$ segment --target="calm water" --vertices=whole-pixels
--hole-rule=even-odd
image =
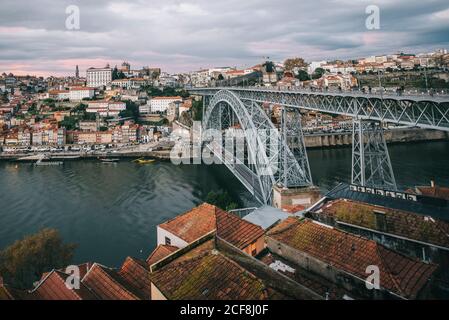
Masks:
[[[146,258],[156,244],[156,225],[179,214],[202,202],[210,190],[226,190],[245,207],[253,205],[251,198],[240,183],[222,166],[175,166],[168,163],[158,163],[146,166],[140,166],[126,161],[110,165],[92,161],[67,162],[61,167],[34,167],[28,164],[19,164],[0,162],[0,249],[27,234],[33,233],[44,227],[57,228],[62,233],[64,240],[77,243],[75,262],[94,261],[117,267],[127,255]],[[398,184],[402,187],[419,184],[427,184],[432,178],[441,184],[449,185],[449,142],[436,142],[389,146]],[[351,151],[349,147],[344,149],[310,150],[309,155],[314,182],[327,191],[339,181],[347,181],[350,175]]]

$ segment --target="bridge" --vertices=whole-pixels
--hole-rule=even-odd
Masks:
[[[368,94],[360,92],[315,92],[303,90],[286,90],[279,88],[215,87],[189,89],[190,94],[203,96],[203,141],[243,184],[261,203],[268,204],[272,202],[273,186],[279,186],[285,188],[312,187],[313,183],[304,142],[301,123],[301,109],[331,114],[353,117],[352,176],[352,183],[366,187],[381,188],[393,191],[397,190],[396,182],[383,133],[383,123],[390,123],[439,130],[449,131],[449,96]],[[280,123],[274,125],[266,110],[269,105],[281,106]],[[207,134],[212,129],[223,134],[218,138]],[[244,139],[240,140],[234,135],[238,127]],[[244,152],[239,155],[236,147],[240,143]]]

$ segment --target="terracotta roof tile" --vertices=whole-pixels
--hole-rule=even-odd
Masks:
[[[137,290],[144,299],[151,299],[151,287],[149,266],[145,262],[128,256],[118,273],[128,284]]]
[[[54,270],[49,273],[46,276],[37,286],[32,292],[32,294],[36,299],[43,300],[95,300],[96,296],[82,283],[80,283],[80,289],[72,289],[68,288],[66,284],[66,280],[69,276],[69,275],[59,271]]]
[[[152,274],[152,281],[165,297],[172,300],[183,300],[187,299],[196,300],[245,300],[250,299],[255,300],[266,299],[270,298],[269,293],[263,282],[248,272],[237,264],[216,251],[210,251],[196,256],[190,259],[179,262],[175,260]]]
[[[205,203],[158,226],[172,233],[189,243],[201,237],[215,229],[215,213],[218,208],[209,204]]]
[[[449,200],[449,188],[445,187],[435,186],[436,187],[420,186],[416,188],[418,192],[418,193],[423,194],[421,195],[439,198]]]
[[[289,217],[269,232],[269,236],[289,246],[306,253],[328,264],[362,279],[366,279],[366,266],[375,265],[379,267],[381,274],[381,286],[386,289],[407,298],[415,298],[438,267],[433,264],[427,264],[407,257],[387,249],[373,241],[315,223],[309,220],[300,220],[293,217]]]
[[[217,235],[228,242],[241,249],[254,242],[264,234],[264,230],[260,227],[240,218],[217,207],[206,203],[197,207],[160,225],[160,227],[179,237],[189,243],[217,229]]]
[[[158,245],[154,251],[149,256],[146,261],[148,265],[151,265],[161,260],[179,249],[178,247],[166,245]]]
[[[95,263],[83,279],[82,282],[93,291],[96,295],[105,300],[138,300],[140,299],[137,293],[133,292],[133,288],[115,271],[113,270]]]
[[[217,210],[216,214],[217,232],[217,236],[224,240],[225,240],[240,249],[244,249],[249,245],[253,243],[258,239],[263,236],[265,232],[263,228],[240,218],[235,215],[221,210]]]
[[[391,209],[385,207],[377,206],[355,201],[338,199],[327,203],[317,210],[314,214],[327,216],[335,220],[355,225],[366,228],[400,236],[411,239],[449,248],[449,223],[444,221],[405,211]],[[385,226],[381,230],[376,222],[376,212],[382,212],[385,216]]]

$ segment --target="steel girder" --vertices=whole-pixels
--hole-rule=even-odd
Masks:
[[[279,180],[282,185],[289,188],[292,187],[309,186],[313,185],[311,173],[309,164],[302,130],[301,115],[298,109],[284,107],[282,110],[282,126],[281,124],[283,142],[281,145],[281,175]],[[292,152],[293,157],[289,156]]]
[[[376,96],[345,93],[328,93],[284,91],[269,90],[253,88],[228,88],[226,89],[233,92],[242,100],[247,100],[262,103],[269,103],[292,107],[305,109],[327,113],[345,115],[360,119],[366,119],[397,124],[408,125],[439,130],[449,131],[449,102],[448,98],[434,97],[411,97],[413,96],[399,97],[387,96],[383,98]],[[217,92],[220,88],[201,88],[189,90],[191,93],[206,96],[212,95]]]
[[[352,183],[362,186],[374,188],[379,188],[396,191],[397,187],[390,159],[381,124],[376,122],[359,120],[355,119],[353,123],[352,172]]]
[[[216,93],[211,99],[203,119],[204,142],[212,139],[207,135],[208,129],[223,130],[235,120],[231,117],[236,117],[243,131],[248,151],[248,164],[243,163],[222,146],[222,141],[213,141],[209,147],[220,160],[224,160],[223,162],[260,202],[266,204],[271,203],[272,188],[274,184],[284,182],[287,176],[287,182],[292,186],[307,185],[311,184],[310,171],[308,167],[305,171],[297,162],[294,155],[284,141],[278,131],[259,104],[253,101],[242,101],[234,92],[223,90]],[[279,163],[280,159],[288,164],[288,172],[284,173],[283,168]],[[233,115],[230,117],[226,108],[231,107]]]

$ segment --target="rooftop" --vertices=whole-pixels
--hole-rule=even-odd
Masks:
[[[178,247],[167,245],[158,245],[154,251],[149,256],[146,261],[148,265],[151,265],[165,258],[166,257],[179,249]]]
[[[444,247],[449,248],[449,223],[444,221],[417,214],[410,212],[383,207],[345,199],[331,200],[315,211],[316,214],[325,215],[337,221],[354,225],[369,229],[400,236]],[[380,212],[385,215],[385,225],[379,226],[376,220],[376,215]]]
[[[259,226],[244,220],[215,206],[205,203],[158,226],[183,239],[188,243],[192,242],[207,234],[216,230],[219,237],[239,248],[242,249],[255,241],[264,234],[264,230]]]
[[[374,194],[359,192],[350,190],[350,185],[343,183],[341,183],[329,192],[325,197],[332,199],[340,199],[340,198],[357,201],[369,204],[376,205],[399,210],[406,211],[439,219],[449,222],[449,201],[442,200],[424,196],[418,195],[418,201],[413,201],[396,198]]]
[[[411,299],[415,298],[437,269],[437,265],[424,263],[404,256],[393,251],[389,250],[373,241],[349,234],[306,219],[299,219],[291,216],[269,231],[268,236],[299,251],[303,252],[336,268],[362,279],[366,279],[366,267],[373,265],[378,266],[380,270],[381,284],[383,288],[398,295]]]
[[[126,282],[124,278],[119,275],[115,270],[108,268],[99,264],[95,263],[86,275],[82,280],[82,283],[89,287],[100,299],[109,300],[139,300],[140,298],[135,289],[131,287],[131,285]]]
[[[274,297],[274,291],[266,287],[262,281],[233,261],[214,249],[199,251],[189,257],[180,260],[176,259],[153,273],[151,277],[151,280],[167,299],[183,300],[181,299],[198,300],[255,300],[268,299]]]

